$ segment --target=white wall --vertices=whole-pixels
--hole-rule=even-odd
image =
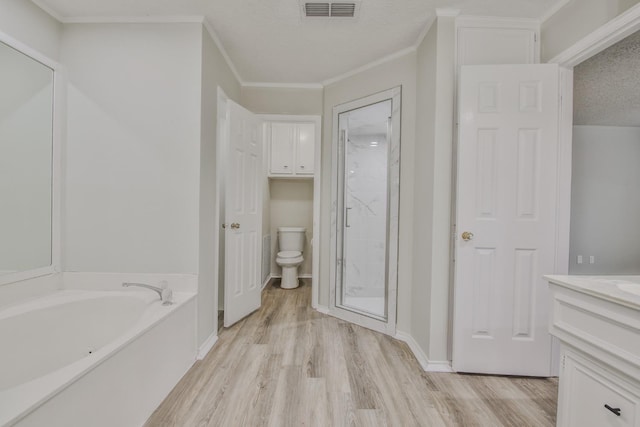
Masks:
[[[243,106],[254,113],[275,114],[308,115],[321,115],[323,104],[323,89],[263,87],[243,86],[240,101]]]
[[[453,149],[455,25],[453,17],[439,17],[417,49],[417,113],[415,166],[416,180],[414,196],[414,250],[411,334],[431,362],[442,362],[450,359],[448,348],[450,302],[450,261],[451,199],[454,191],[452,183]]]
[[[575,126],[573,131],[570,265],[570,274],[640,274],[640,191],[640,167],[640,127]],[[577,255],[583,255],[584,264],[577,264]],[[595,264],[589,264],[589,256],[595,256]]]
[[[612,19],[638,3],[639,0],[571,0],[569,3],[548,19],[541,24],[541,62],[546,62]]]
[[[62,25],[56,20],[30,1],[26,0],[0,0],[0,32],[5,33],[24,44],[50,58],[57,61],[59,57],[60,38],[62,31]]]
[[[220,226],[216,221],[216,161],[219,154],[216,150],[218,115],[217,107],[218,97],[218,85],[224,90],[225,94],[233,99],[238,99],[240,91],[239,84],[230,70],[217,46],[208,32],[203,30],[202,38],[201,126],[200,157],[199,247],[198,278],[199,283],[198,308],[198,344],[203,343],[212,333],[217,332],[217,315],[218,307],[224,302],[219,300],[220,294],[216,292],[218,281],[214,270],[215,259],[222,260],[214,239]],[[220,281],[220,289],[224,282]]]
[[[332,110],[334,106],[360,98],[398,86],[402,86],[401,125],[400,196],[398,299],[397,330],[407,332],[411,329],[411,299],[413,248],[413,228],[414,158],[416,119],[415,111],[416,95],[416,55],[414,51],[407,54],[329,85],[325,88],[322,145],[322,161],[321,216],[320,227],[321,231],[320,254],[319,305],[329,306],[329,301],[331,192],[331,178],[333,171],[331,155],[333,117]]]
[[[198,273],[200,151],[202,26],[197,24],[75,24],[65,26],[62,39],[61,60],[68,69],[69,81],[68,104],[68,135],[66,155],[66,194],[64,218],[63,251],[65,271],[172,273]]]
[[[271,247],[271,274],[275,276],[282,276],[281,268],[276,264],[275,259],[278,251],[277,236],[277,227],[303,227],[307,229],[304,249],[303,253],[304,261],[298,270],[298,275],[312,275],[312,255],[311,240],[313,236],[313,179],[295,180],[271,179],[269,183],[270,195],[270,219]],[[266,227],[263,234],[267,232]]]

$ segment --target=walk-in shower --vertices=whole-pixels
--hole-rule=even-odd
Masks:
[[[334,107],[333,188],[333,215],[332,246],[334,256],[331,309],[335,314],[372,328],[392,332],[395,324],[395,302],[397,274],[398,209],[399,189],[399,160],[400,146],[399,129],[400,87]]]

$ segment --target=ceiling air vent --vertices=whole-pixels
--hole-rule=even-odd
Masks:
[[[343,18],[355,18],[359,7],[359,2],[337,2],[333,3],[329,2],[311,2],[301,1],[303,17],[308,18],[324,17]]]

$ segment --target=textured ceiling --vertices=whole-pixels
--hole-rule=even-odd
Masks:
[[[299,0],[36,0],[36,2],[65,20],[77,20],[81,18],[139,18],[153,16],[204,16],[212,25],[242,80],[248,82],[293,83],[319,83],[350,71],[414,45],[422,32],[435,14],[436,8],[450,8],[458,10],[464,15],[501,16],[539,18],[565,0],[362,0],[359,17],[354,20],[345,19],[333,20],[324,18],[302,19]]]
[[[579,125],[630,126],[640,126],[640,31],[630,36],[575,67],[574,72],[574,124]]]

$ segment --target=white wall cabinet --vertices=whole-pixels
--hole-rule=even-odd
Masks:
[[[539,62],[539,45],[538,41],[539,27],[539,22],[526,20],[473,17],[461,17],[456,20],[457,34],[457,56],[456,61],[458,67],[465,65],[530,64]]]
[[[268,132],[269,138],[269,177],[303,177],[312,178],[314,174],[315,150],[315,124],[311,123],[300,123],[272,122],[267,125],[271,128]]]

